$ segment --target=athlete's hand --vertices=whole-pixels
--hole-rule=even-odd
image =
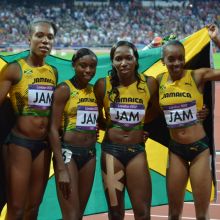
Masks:
[[[209,109],[205,106],[207,105],[203,105],[202,109],[201,110],[197,112],[197,117],[200,121],[204,121],[207,117],[209,113]]]
[[[207,26],[209,35],[211,39],[215,41],[217,38],[219,33],[218,28],[215,24],[210,24],[208,25]]]
[[[58,183],[59,189],[60,189],[62,193],[64,198],[65,198],[67,201],[69,197],[72,190],[71,188],[70,181],[70,177],[68,172],[67,169],[63,169],[65,170],[60,170],[58,174]]]

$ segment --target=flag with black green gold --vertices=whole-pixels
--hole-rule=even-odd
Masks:
[[[150,137],[146,143],[146,152],[148,160],[152,181],[152,206],[157,206],[167,204],[166,183],[165,179],[166,175],[167,157],[167,146],[169,135],[166,127],[164,123],[164,119],[161,117],[149,124]],[[210,58],[211,51],[210,46],[210,39],[207,31],[205,28],[182,40],[186,50],[186,64],[187,68],[193,69],[201,67],[210,67],[211,63]],[[97,162],[95,178],[93,188],[85,211],[85,215],[89,215],[108,211],[102,184],[100,162],[100,142],[104,134],[103,131],[100,135],[100,140],[96,143],[97,155]],[[52,162],[51,164],[50,176],[48,180],[48,184],[44,196],[43,201],[40,207],[38,220],[52,220],[61,219],[61,213],[57,199],[56,192],[53,169]],[[161,55],[161,47],[143,51],[139,50],[139,63],[140,67],[138,72],[155,77],[166,70],[160,61]],[[46,60],[48,64],[52,65],[58,69],[58,81],[61,82],[72,77],[74,73],[70,60],[63,59],[53,56],[48,56]],[[9,104],[0,108],[0,131],[1,141],[5,138],[13,123],[7,123],[14,118],[9,115],[12,114]],[[96,80],[107,75],[111,67],[109,55],[100,55],[98,58],[98,65],[96,74],[91,83],[95,83]],[[28,50],[20,53],[6,56],[0,56],[0,70],[2,70],[6,64],[14,61],[15,60],[28,55]],[[213,129],[213,117],[210,113],[205,123],[205,127],[208,135],[211,141],[211,151],[214,158]],[[211,112],[213,110],[212,87],[212,83],[207,83],[205,90],[205,102]],[[187,190],[185,196],[185,201],[193,201],[190,183],[187,186]],[[125,206],[126,210],[131,208],[130,200],[126,192]],[[0,181],[0,189],[1,195],[4,195],[4,181]],[[5,203],[4,196],[1,196],[0,207],[3,207]],[[5,217],[6,210],[6,205],[2,212],[0,219]],[[212,199],[214,198],[215,194],[214,182],[212,194]]]

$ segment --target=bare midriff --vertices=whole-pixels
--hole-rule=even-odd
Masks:
[[[169,130],[170,132],[171,139],[179,143],[184,144],[188,144],[193,143],[205,137],[206,135],[205,131],[204,130],[203,125],[200,123],[199,123],[192,125],[192,126],[180,128],[175,128]]]

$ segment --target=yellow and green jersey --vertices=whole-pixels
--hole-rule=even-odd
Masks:
[[[56,69],[51,66],[47,64],[39,67],[33,67],[28,64],[23,58],[17,61],[20,67],[20,78],[18,82],[11,87],[9,94],[15,113],[19,115],[45,116],[49,116],[51,109],[52,95],[56,86],[57,82],[57,73]]]
[[[192,70],[187,70],[182,78],[173,82],[169,82],[169,73],[167,72],[163,74],[161,80],[159,88],[159,101],[160,105],[163,110],[165,116],[166,122],[168,127],[172,128],[188,126],[197,122],[197,111],[202,109],[203,103],[203,94],[199,91],[195,82],[192,76]]]
[[[118,86],[119,97],[115,99],[115,93],[111,93],[112,87],[110,81],[110,76],[105,78],[105,85],[106,89],[105,93],[104,102],[105,115],[108,122],[111,126],[118,127],[129,130],[136,129],[142,129],[144,122],[146,111],[149,101],[150,97],[150,93],[147,84],[146,80],[146,76],[140,74],[141,81],[137,87],[137,81],[126,87],[122,86]]]
[[[75,131],[73,130],[88,132],[95,132],[96,130],[96,123],[98,115],[98,110],[97,103],[93,89],[93,86],[89,84],[85,89],[80,90],[76,88],[75,87],[70,80],[66,80],[64,83],[68,85],[70,92],[70,96],[65,106],[63,116],[63,121],[62,126],[64,131]]]

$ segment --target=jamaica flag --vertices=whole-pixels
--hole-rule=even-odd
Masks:
[[[152,206],[158,206],[168,203],[166,192],[165,179],[165,175],[167,163],[167,146],[169,135],[166,127],[164,123],[164,119],[162,117],[155,120],[149,125],[150,133],[150,137],[146,144],[146,150],[152,181],[153,192],[152,199]],[[210,41],[207,30],[205,28],[182,40],[186,49],[186,67],[192,69],[211,66],[210,57],[211,52]],[[103,136],[103,131],[96,145],[97,151],[97,165],[94,183],[92,192],[84,215],[88,215],[105,212],[107,211],[107,206],[102,185],[100,163],[100,142]],[[56,194],[56,191],[52,164],[50,174],[50,175],[42,204],[41,205],[39,213],[39,220],[54,220],[62,218]],[[165,70],[160,60],[161,54],[161,48],[154,48],[143,51],[139,51],[139,66],[140,64],[139,72],[147,75],[156,76]],[[71,78],[74,73],[72,69],[71,61],[52,56],[48,56],[46,60],[48,64],[50,64],[56,67],[58,71],[59,82]],[[8,99],[0,109],[0,131],[1,141],[3,141],[14,122],[13,111],[12,113],[10,103]],[[111,64],[109,55],[99,55],[98,59],[97,73],[91,83],[95,83],[98,78],[105,77],[111,68]],[[212,143],[210,143],[212,155],[214,158],[213,131],[213,114],[209,114],[208,119],[204,122],[207,133]],[[28,55],[28,50],[20,53],[7,56],[0,56],[0,70],[8,63],[20,58]],[[212,83],[207,83],[205,90],[205,102],[212,113],[214,103],[212,97],[212,91],[213,87]],[[0,194],[0,209],[5,205],[4,195],[4,185],[3,176],[1,176]],[[185,201],[193,201],[190,184],[189,182],[185,196]],[[131,206],[127,193],[126,192],[125,208],[130,210]],[[2,212],[0,219],[3,219],[6,211],[6,206]],[[212,200],[215,196],[215,187],[213,187]],[[3,172],[1,169],[0,176]]]

